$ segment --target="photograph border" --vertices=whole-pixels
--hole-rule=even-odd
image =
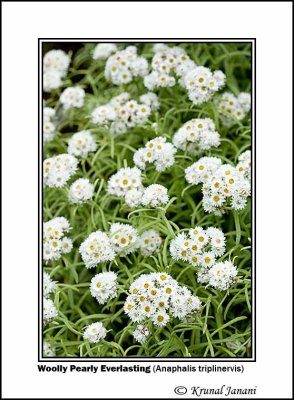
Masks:
[[[150,39],[140,38],[38,38],[38,358],[37,362],[68,362],[72,363],[85,362],[129,362],[133,363],[152,362],[210,362],[240,362],[244,363],[257,361],[256,356],[256,38],[154,38]],[[42,244],[43,228],[43,180],[42,165],[43,145],[42,128],[43,124],[42,105],[43,68],[42,57],[42,47],[43,43],[59,43],[57,42],[84,43],[159,43],[251,43],[251,91],[252,109],[251,118],[251,130],[252,170],[251,172],[252,186],[251,220],[252,224],[251,231],[252,235],[251,240],[252,247],[251,248],[252,272],[251,278],[252,288],[251,333],[251,340],[252,356],[244,358],[238,357],[234,358],[224,357],[217,358],[209,357],[159,357],[57,357],[43,357],[42,311],[43,309],[43,300],[41,284],[43,280],[43,248]]]

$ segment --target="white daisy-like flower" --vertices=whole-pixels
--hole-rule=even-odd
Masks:
[[[78,86],[74,87],[67,87],[62,93],[60,97],[60,103],[62,104],[64,109],[67,110],[71,108],[80,108],[82,107],[84,103],[85,93],[84,89]]]
[[[117,294],[117,276],[114,272],[106,272],[100,273],[96,275],[91,279],[90,292],[93,297],[97,300],[99,304],[105,304],[109,300],[115,298]]]
[[[141,203],[142,201],[142,205],[147,206],[154,208],[165,205],[168,203],[169,199],[168,190],[164,186],[157,184],[151,184],[150,186],[146,187],[143,193]]]
[[[91,199],[93,195],[94,191],[94,185],[90,183],[91,182],[87,179],[81,178],[72,183],[70,187],[69,192],[69,201],[75,204],[81,204]]]
[[[100,60],[98,59],[104,60],[108,58],[111,54],[116,52],[117,50],[117,45],[113,43],[100,43],[96,45],[96,46],[93,53],[93,59],[96,60]]]
[[[44,341],[43,344],[43,357],[55,357],[56,355],[56,353],[54,349],[49,342]]]
[[[43,259],[47,261],[50,260],[56,260],[60,259],[62,254],[65,254],[70,252],[72,248],[72,240],[64,235],[69,231],[70,227],[69,223],[67,219],[63,217],[56,217],[47,222],[43,223]]]
[[[118,254],[121,258],[133,252],[137,249],[139,245],[138,238],[138,234],[137,230],[128,224],[116,223],[111,224],[109,238],[110,236],[110,243],[114,252]]]
[[[44,297],[43,300],[43,323],[46,324],[48,323],[58,315],[58,312],[52,300]]]
[[[52,292],[56,291],[57,285],[56,287],[56,282],[52,281],[48,273],[44,272],[43,275],[43,296],[46,298],[48,298]]]
[[[93,135],[90,131],[84,130],[86,131],[81,131],[76,133],[69,139],[68,144],[68,153],[78,157],[85,158],[87,157],[90,152],[95,152],[97,149],[97,145],[95,142]]]
[[[107,334],[107,331],[101,322],[95,322],[97,323],[93,323],[87,326],[84,332],[83,337],[86,341],[87,340],[92,343],[97,343],[105,338]]]
[[[141,251],[144,256],[148,256],[159,252],[162,244],[162,239],[157,231],[153,229],[151,229],[142,233],[139,239],[139,246]]]
[[[231,262],[227,261],[223,262],[221,262],[217,263],[210,268],[207,273],[208,275],[208,284],[216,289],[221,290],[227,290],[235,281],[238,271],[236,267]]]
[[[115,258],[115,254],[111,246],[111,244],[107,234],[101,231],[97,231],[90,234],[86,240],[80,245],[79,251],[81,255],[82,259],[85,264],[86,268],[93,268],[97,266],[101,262],[111,261]]]
[[[140,324],[139,323],[133,333],[133,335],[136,341],[142,344],[146,342],[147,339],[150,334],[149,328],[144,325]]]
[[[73,156],[69,154],[61,154],[44,160],[43,164],[43,168],[44,186],[53,187],[63,187],[66,183],[77,170],[78,160]]]
[[[224,125],[229,127],[234,125],[237,121],[241,121],[247,114],[251,107],[251,97],[249,93],[242,92],[237,97],[230,93],[225,91],[216,102],[221,118],[221,120]]]
[[[130,191],[134,189],[138,190],[142,188],[142,184],[141,171],[136,167],[133,168],[128,167],[122,168],[115,174],[110,177],[108,181],[108,192],[119,197],[123,197]]]

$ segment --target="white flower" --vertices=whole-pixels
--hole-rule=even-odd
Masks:
[[[204,151],[220,145],[220,137],[219,133],[215,131],[215,126],[213,121],[209,117],[204,119],[193,119],[187,122],[178,130],[174,136],[173,140],[173,144],[178,148],[188,152],[189,153],[195,155]]]
[[[167,204],[169,199],[167,188],[161,185],[157,184],[153,184],[149,186],[144,190],[141,202],[142,202],[142,205],[152,207],[154,208]]]
[[[251,180],[251,152],[252,151],[248,150],[244,152],[238,157],[238,161],[239,161],[236,167],[237,171],[242,174],[245,179]]]
[[[81,108],[84,104],[85,92],[81,87],[75,86],[77,87],[67,87],[62,93],[60,97],[60,101],[63,106],[65,110],[75,107],[77,108]]]
[[[97,300],[99,304],[103,304],[117,295],[117,275],[113,272],[105,272],[95,275],[91,280],[90,291],[92,296]]]
[[[155,93],[151,92],[148,92],[147,94],[141,95],[139,99],[141,103],[143,103],[147,105],[151,108],[152,112],[154,110],[158,110],[160,106],[159,99],[158,101],[158,97]]]
[[[43,301],[43,323],[45,324],[49,322],[58,315],[58,312],[52,300],[50,299],[46,299],[44,296]]]
[[[127,128],[124,122],[120,121],[113,121],[110,126],[109,131],[112,135],[117,136],[121,135],[127,132]]]
[[[112,43],[100,43],[96,45],[96,46],[93,53],[93,59],[96,60],[100,59],[104,60],[108,58],[111,54],[117,51],[117,47],[116,44]]]
[[[61,154],[44,160],[43,164],[43,168],[44,186],[55,187],[63,187],[66,183],[77,170],[78,160],[73,156],[69,154]]]
[[[226,92],[221,95],[221,97],[216,101],[219,113],[220,113],[222,122],[224,125],[229,127],[234,125],[236,121],[241,120],[245,117],[247,112],[251,109],[251,97],[249,93],[241,92],[237,98],[232,93]]]
[[[56,354],[55,351],[48,342],[44,341],[43,344],[43,357],[55,357]]]
[[[43,260],[56,260],[60,259],[63,253],[69,253],[72,248],[72,240],[65,236],[65,233],[69,231],[70,227],[69,223],[66,218],[62,217],[56,217],[47,222],[43,223]]]
[[[222,163],[221,159],[220,159],[216,157],[203,157],[189,167],[185,169],[185,177],[188,183],[193,184],[191,185],[196,185],[200,183],[204,183],[208,178],[210,176],[214,174],[214,173]]]
[[[208,281],[209,285],[219,290],[225,290],[229,288],[235,281],[236,277],[238,273],[237,269],[231,262],[227,261],[223,262],[221,262],[217,263],[208,270]]]
[[[110,242],[113,250],[121,257],[123,257],[135,251],[138,247],[138,234],[137,230],[128,224],[116,223],[112,223],[110,229]]]
[[[98,107],[94,109],[91,115],[93,123],[99,125],[103,125],[107,124],[112,121],[114,121],[117,115],[115,111],[114,107],[109,104],[105,104],[105,105],[98,106]]]
[[[48,298],[50,294],[54,292],[57,289],[56,284],[45,271],[43,274],[43,296],[46,298]]]
[[[89,152],[94,152],[97,150],[97,146],[95,142],[94,138],[91,132],[84,130],[86,131],[81,131],[76,133],[69,139],[68,144],[68,153],[82,158],[86,158],[88,156]]]
[[[69,190],[69,200],[73,203],[77,204],[81,204],[92,198],[94,191],[94,185],[90,183],[91,182],[87,179],[86,179],[81,178],[72,183]]]
[[[215,263],[215,258],[224,254],[225,250],[225,237],[222,231],[219,229],[211,227],[205,230],[197,225],[195,228],[191,228],[188,233],[179,233],[170,243],[170,252],[173,259],[185,261],[194,266],[203,266],[208,267]]]
[[[136,328],[133,333],[133,335],[136,341],[142,344],[145,342],[150,334],[150,333],[149,329],[145,326],[141,324],[138,324]]]
[[[107,330],[106,330],[101,322],[95,322],[97,323],[93,323],[87,326],[84,332],[83,338],[86,340],[87,340],[92,343],[97,343],[105,338],[107,333]]]
[[[122,168],[115,174],[110,177],[108,181],[108,192],[119,197],[123,197],[130,191],[134,189],[142,189],[142,183],[141,172],[138,168],[134,167],[135,168],[125,167],[127,168]]]
[[[144,322],[144,324],[150,321],[155,325],[159,327],[164,326],[174,317],[182,319],[196,312],[200,309],[201,303],[198,297],[192,295],[191,291],[186,288],[181,286],[168,274],[163,271],[158,273],[143,274],[132,283],[129,290],[130,293],[125,302],[124,307],[125,312],[133,322]],[[135,332],[139,339],[143,338],[140,332]],[[145,325],[141,328],[144,330]],[[137,329],[142,330],[138,326]]]
[[[54,70],[47,70],[49,71],[44,71],[43,78],[43,90],[46,92],[50,92],[54,89],[58,88],[61,85],[62,81],[61,76],[59,72]]]
[[[115,254],[111,246],[110,241],[106,233],[101,231],[97,231],[90,234],[86,240],[80,245],[79,251],[81,255],[82,259],[85,264],[86,268],[91,268],[96,267],[99,263],[107,261],[111,261],[115,258]]]
[[[137,150],[134,154],[134,163],[140,168],[145,169],[147,163],[154,163],[157,171],[164,171],[173,165],[175,161],[174,156],[176,152],[176,148],[170,143],[167,143],[165,137],[157,137],[151,140],[146,143],[145,147]]]
[[[157,231],[153,229],[151,229],[142,233],[139,240],[139,244],[141,251],[143,255],[148,256],[152,254],[157,253],[161,250],[160,249],[162,243],[162,239]]]
[[[189,99],[195,104],[198,105],[209,100],[213,95],[217,91],[224,86],[225,82],[225,76],[222,71],[217,71],[213,72],[208,68],[201,66],[197,66],[191,69],[184,75],[182,80],[182,84],[188,92]]]
[[[59,49],[54,51],[54,49],[49,51],[44,55],[43,60],[43,67],[45,72],[50,70],[51,71],[53,70],[59,73],[61,77],[64,77],[67,73],[68,68],[70,63],[70,58],[64,51]]]
[[[145,76],[148,71],[148,63],[146,59],[142,57],[137,57],[137,50],[135,46],[129,46],[125,49],[117,52],[109,57],[106,63],[105,68],[105,79],[112,81],[112,83],[116,85],[120,85],[124,83],[128,83],[132,81],[133,77],[138,76]]]
[[[127,205],[131,208],[135,208],[139,206],[141,204],[143,191],[142,189],[132,189],[128,191],[125,196],[125,201]]]
[[[49,107],[44,107],[43,110],[43,137],[44,143],[50,142],[54,138],[55,134],[55,129],[56,129],[54,121],[54,118],[56,113],[54,109]]]

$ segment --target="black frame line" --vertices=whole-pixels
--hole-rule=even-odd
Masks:
[[[38,362],[70,363],[85,362],[95,363],[93,362],[153,363],[172,362],[183,363],[204,362],[240,363],[256,362],[256,255],[256,38],[197,38],[193,39],[189,38],[155,38],[149,39],[135,38],[38,38],[38,358]],[[42,171],[43,149],[43,141],[42,132],[43,116],[41,112],[42,108],[43,67],[42,58],[42,42],[51,43],[65,42],[80,43],[153,43],[159,41],[165,43],[250,43],[251,45],[251,99],[252,103],[251,120],[251,151],[252,149],[251,161],[253,161],[251,174],[252,184],[251,221],[252,222],[251,233],[252,245],[251,249],[252,271],[251,279],[252,287],[251,333],[252,349],[252,358],[217,358],[207,357],[203,358],[191,357],[163,357],[159,358],[155,357],[74,357],[42,357],[43,345],[42,323],[43,317],[42,313],[43,305],[43,299],[41,287],[41,283],[43,278],[43,248],[42,244],[43,228],[43,175]]]

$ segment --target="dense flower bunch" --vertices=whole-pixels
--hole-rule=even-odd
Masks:
[[[225,237],[222,230],[212,227],[205,229],[201,227],[197,226],[195,228],[191,228],[188,232],[179,233],[170,243],[170,252],[173,259],[185,261],[194,266],[200,266],[207,267],[212,266],[215,262],[216,258],[222,256],[225,251]]]
[[[85,91],[81,87],[75,86],[77,87],[69,87],[65,89],[62,93],[60,97],[60,102],[65,110],[76,107],[76,108],[80,108],[84,105]]]
[[[134,190],[142,189],[142,182],[141,171],[136,167],[133,168],[128,167],[122,168],[115,174],[110,177],[108,183],[108,192],[113,195],[120,197],[124,197],[129,191]]]
[[[93,123],[99,126],[103,125],[107,125],[111,134],[116,135],[121,135],[127,132],[127,128],[132,128],[138,125],[143,125],[147,122],[152,111],[158,109],[159,105],[157,96],[152,93],[147,93],[139,97],[140,103],[130,97],[130,93],[124,92],[119,95],[112,98],[109,102],[94,109],[91,115]]]
[[[221,160],[217,161],[217,158],[212,157],[210,158],[205,157],[199,160],[185,170],[186,180],[191,184],[196,185],[199,183],[203,183],[202,189],[203,197],[202,205],[205,211],[217,214],[218,215],[225,212],[225,207],[229,206],[236,210],[241,210],[246,206],[247,198],[251,194],[250,175],[250,153],[246,153],[245,155],[241,155],[239,159],[240,161],[237,167],[227,164],[221,164]]]
[[[244,152],[238,157],[238,163],[236,167],[237,171],[243,175],[245,179],[251,180],[251,152],[252,151],[248,150]]]
[[[70,252],[73,246],[72,240],[65,235],[70,229],[70,225],[67,219],[63,217],[56,217],[43,224],[43,256],[44,260],[56,260],[60,259],[62,254],[66,254]]]
[[[50,141],[54,139],[56,127],[54,122],[54,118],[56,114],[56,112],[53,108],[49,107],[43,107],[43,137],[44,143],[50,142]]]
[[[96,60],[106,60],[111,54],[116,52],[117,51],[117,47],[116,44],[112,43],[100,43],[96,45],[96,46],[93,53],[93,59]]]
[[[61,154],[44,160],[43,165],[43,170],[44,186],[53,187],[63,187],[66,183],[77,170],[78,160],[73,156],[69,154]]]
[[[190,58],[185,51],[185,50],[179,47],[169,47],[165,45],[158,45],[154,47],[155,54],[151,62],[152,70],[150,74],[145,76],[144,81],[145,86],[150,90],[160,87],[171,87],[175,85],[178,79],[182,78],[188,70],[196,67],[196,65]]]
[[[48,323],[58,315],[58,311],[54,304],[54,303],[51,299],[43,297],[43,323],[44,325]]]
[[[211,268],[207,267],[202,267],[197,274],[198,282],[212,286],[212,287],[221,291],[226,290],[235,282],[238,272],[236,267],[229,261],[223,262],[218,262],[214,264]]]
[[[147,142],[144,148],[141,148],[136,151],[134,155],[134,162],[136,166],[142,169],[146,169],[146,163],[154,163],[156,170],[161,172],[172,166],[174,164],[175,160],[174,156],[176,152],[176,148],[172,144],[167,142],[165,137],[160,136]]]
[[[43,274],[43,294],[45,298],[48,298],[52,292],[53,293],[56,290],[57,286],[56,287],[56,282],[52,281],[52,280],[49,275],[45,271]]]
[[[90,183],[91,182],[87,179],[81,178],[72,183],[72,184],[69,189],[69,199],[72,203],[77,204],[81,204],[91,199],[93,195],[94,191],[94,185]]]
[[[251,107],[251,97],[249,93],[241,92],[236,98],[232,93],[224,92],[217,101],[218,111],[220,113],[222,122],[225,126],[233,126],[236,120],[242,120],[249,111]]]
[[[174,146],[191,154],[195,155],[204,151],[220,145],[220,136],[218,132],[216,132],[214,123],[209,117],[204,119],[193,119],[187,122],[178,130],[174,136],[173,141]]]
[[[148,207],[154,208],[165,205],[168,203],[169,197],[167,188],[162,185],[158,184],[152,184],[145,188],[142,195],[141,204]]]
[[[94,139],[92,133],[89,131],[86,130],[75,133],[69,140],[68,145],[68,153],[73,155],[77,157],[86,158],[90,152],[94,152],[97,150],[97,146]]]
[[[196,105],[199,105],[203,103],[208,101],[214,94],[224,86],[225,82],[225,76],[223,72],[219,70],[213,72],[207,67],[198,66],[193,69],[189,70],[183,77],[182,84],[188,92],[189,99]]]
[[[107,80],[111,81],[114,85],[119,85],[128,83],[132,81],[134,77],[144,77],[148,72],[148,63],[146,59],[137,55],[137,48],[134,46],[129,46],[125,49],[117,52],[109,57],[106,63],[105,68],[105,76]]]
[[[85,339],[92,343],[97,343],[106,337],[107,331],[101,322],[98,322],[88,325],[86,328],[83,335],[84,339]]]
[[[146,323],[150,320],[156,327],[163,327],[173,318],[177,318],[183,320],[200,309],[201,303],[197,296],[193,296],[190,290],[183,286],[180,286],[168,273],[151,273],[142,275],[131,284],[129,291],[129,295],[126,300],[124,306],[125,313],[129,316],[132,321],[136,323]],[[136,329],[142,330],[141,327]]]
[[[97,300],[99,304],[103,304],[117,296],[117,276],[114,272],[110,272],[106,272],[100,273],[94,276],[91,281],[90,290],[91,295]]]
[[[97,231],[90,234],[88,238],[80,245],[79,251],[81,255],[82,259],[85,264],[86,268],[92,268],[96,267],[99,263],[108,261],[112,261],[115,257],[115,253],[112,247],[109,239],[106,233],[101,231]]]
[[[162,239],[157,231],[153,229],[151,229],[142,233],[139,239],[139,246],[141,251],[144,256],[148,256],[157,253],[159,253],[162,242]]]
[[[133,252],[137,249],[139,244],[138,241],[138,234],[137,230],[128,224],[118,223],[113,223],[110,227],[110,242],[113,249],[115,253],[122,257],[123,257]]]
[[[57,89],[62,84],[62,80],[67,74],[68,69],[70,62],[70,58],[64,51],[60,50],[50,50],[44,55],[43,62],[43,90],[46,92],[50,92],[54,89]]]
[[[136,341],[142,344],[145,343],[147,339],[150,334],[149,328],[144,325],[140,324],[139,323],[133,333],[133,335]]]

